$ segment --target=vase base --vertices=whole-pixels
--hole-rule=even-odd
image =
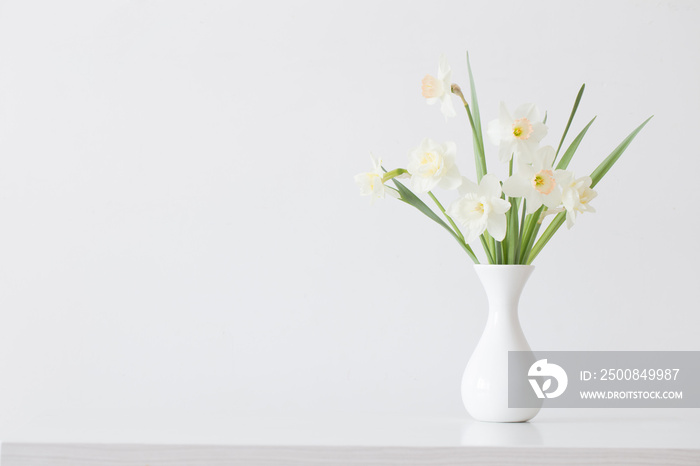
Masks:
[[[521,423],[526,422],[534,418],[539,412],[540,408],[512,408],[488,410],[482,406],[477,408],[465,406],[470,416],[477,421],[496,423]]]

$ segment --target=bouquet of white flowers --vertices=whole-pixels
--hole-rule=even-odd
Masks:
[[[472,71],[467,57],[471,96],[471,106],[458,85],[451,82],[451,70],[444,55],[440,57],[438,78],[428,75],[422,80],[422,93],[429,105],[440,102],[445,119],[456,116],[451,95],[456,95],[462,100],[471,126],[477,179],[476,183],[461,175],[456,164],[456,145],[452,142],[439,143],[427,137],[410,154],[406,167],[388,171],[372,155],[373,171],[356,175],[355,179],[363,195],[371,196],[372,200],[390,195],[416,208],[448,231],[476,264],[480,263],[470,244],[479,239],[489,264],[530,264],[564,222],[571,228],[579,214],[596,211],[589,203],[598,195],[593,189],[626,149],[634,138],[651,118],[647,119],[619,144],[589,176],[576,177],[567,167],[595,118],[590,121],[571,142],[559,158],[561,150],[585,89],[584,84],[579,91],[563,134],[556,150],[551,146],[539,146],[547,133],[546,114],[542,120],[536,105],[522,104],[512,114],[504,103],[500,104],[499,117],[488,124],[486,134],[498,148],[498,161],[508,165],[508,178],[502,182],[494,175],[487,172],[483,133]],[[459,197],[445,209],[432,191],[435,187],[459,191]],[[445,219],[447,223],[416,194],[427,193]],[[550,215],[555,215],[541,235],[543,221]],[[410,189],[400,182],[402,178],[410,178]],[[391,180],[394,187],[386,185]]]

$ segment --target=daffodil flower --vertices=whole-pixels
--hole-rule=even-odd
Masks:
[[[590,188],[592,181],[591,176],[584,176],[576,179],[572,172],[563,170],[556,170],[555,177],[562,188],[562,203],[566,211],[567,228],[571,228],[574,224],[578,213],[591,212],[595,212],[595,209],[588,203],[597,196],[597,192]]]
[[[502,241],[505,237],[507,225],[506,213],[512,205],[507,201],[501,198],[501,186],[499,181],[492,173],[483,176],[479,185],[464,178],[459,190],[462,197],[452,203],[445,212],[462,227],[466,243],[472,242],[487,230],[496,241]]]
[[[456,189],[463,182],[455,162],[456,148],[455,142],[447,142],[443,144],[439,144],[429,138],[425,138],[409,155],[409,161],[406,167],[411,176],[412,189],[416,192],[423,193],[430,191],[437,186],[443,189]]]
[[[451,98],[451,78],[452,72],[450,67],[444,54],[439,57],[439,69],[437,78],[431,75],[426,75],[422,81],[422,95],[427,99],[427,103],[431,105],[439,101],[441,102],[441,110],[445,118],[457,116]]]
[[[370,157],[374,168],[369,172],[357,174],[354,178],[360,189],[360,194],[363,196],[371,196],[370,200],[372,205],[376,199],[383,199],[387,193],[394,197],[398,197],[395,191],[389,187],[385,186],[383,182],[383,171],[381,167],[382,163],[381,159],[377,160],[371,153]]]
[[[531,162],[533,154],[542,139],[547,133],[547,128],[540,120],[540,114],[535,104],[523,104],[516,109],[512,116],[502,101],[499,108],[499,118],[490,122],[487,128],[487,133],[493,144],[499,146],[499,160],[504,163],[509,161],[514,153],[527,162]]]
[[[525,198],[527,202],[527,214],[533,213],[544,204],[549,208],[555,208],[561,203],[562,195],[552,168],[555,152],[551,146],[545,146],[533,153],[531,165],[520,160],[518,171],[506,180],[503,184],[503,191],[507,196]]]

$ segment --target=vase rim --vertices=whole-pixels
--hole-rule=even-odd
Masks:
[[[521,268],[532,268],[536,267],[534,265],[522,264],[473,264],[475,268],[483,268],[500,267]]]

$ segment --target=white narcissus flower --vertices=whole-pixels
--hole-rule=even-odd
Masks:
[[[436,187],[444,189],[456,189],[463,182],[455,162],[456,148],[455,142],[447,142],[443,144],[439,144],[429,138],[425,138],[416,149],[410,152],[408,164],[406,168],[411,176],[411,188],[418,193],[425,193]]]
[[[382,163],[382,159],[376,160],[372,154],[370,154],[373,166],[372,171],[356,175],[354,179],[360,188],[360,194],[363,196],[371,196],[371,204],[377,199],[383,199],[387,193],[397,198],[395,191],[383,184],[383,171],[381,167]]]
[[[501,186],[499,181],[493,174],[485,174],[479,185],[464,178],[459,191],[462,197],[451,204],[446,211],[449,216],[463,227],[466,243],[472,242],[487,230],[496,241],[502,241],[505,236],[507,226],[506,213],[512,205],[507,201],[501,198]]]
[[[506,180],[503,184],[503,191],[507,196],[525,198],[527,202],[527,214],[533,213],[544,204],[549,208],[555,208],[561,203],[561,192],[552,169],[555,152],[551,146],[546,146],[537,150],[532,157],[532,165],[523,162],[519,163],[518,171]]]
[[[531,157],[542,139],[547,133],[547,128],[540,120],[540,114],[535,104],[523,104],[516,109],[512,116],[502,101],[499,108],[499,118],[490,122],[487,128],[487,133],[493,144],[499,146],[499,160],[504,163],[510,161],[513,153],[527,162],[531,162]]]
[[[451,69],[444,54],[441,54],[439,61],[438,77],[436,78],[428,74],[422,79],[422,95],[427,99],[427,103],[431,105],[441,100],[441,110],[447,120],[448,117],[455,117],[456,113],[451,98]]]
[[[562,204],[566,210],[567,228],[571,228],[574,224],[578,213],[591,212],[595,212],[595,209],[589,205],[590,201],[597,196],[597,192],[589,187],[592,183],[591,176],[584,176],[577,179],[572,172],[563,170],[555,170],[555,177],[562,188]]]

